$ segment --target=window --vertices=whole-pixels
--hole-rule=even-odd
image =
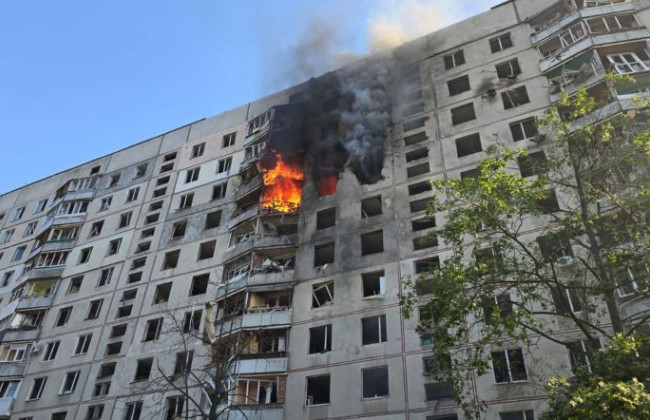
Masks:
[[[137,295],[137,289],[129,289],[131,290],[124,291],[120,300],[120,302],[127,302],[127,301],[135,299],[135,298]]]
[[[177,154],[176,152],[173,152],[168,154],[163,157],[163,162],[168,162],[173,160],[176,158]]]
[[[204,225],[204,229],[210,229],[218,227],[220,224],[221,219],[222,215],[222,210],[218,210],[206,214],[205,222]]]
[[[438,240],[436,234],[431,233],[424,236],[413,239],[413,247],[415,251],[434,247],[438,246]]]
[[[111,268],[103,269],[100,273],[100,275],[97,286],[100,287],[105,285],[110,284],[111,279],[114,271],[114,267],[109,267]]]
[[[523,411],[519,411],[499,412],[500,420],[534,420],[534,410],[521,410]]]
[[[310,338],[309,345],[309,354],[324,353],[331,351],[332,329],[331,323],[323,326],[315,327],[309,329]]]
[[[420,148],[422,149],[417,149],[413,151],[409,152],[405,154],[405,159],[407,163],[426,158],[429,156],[428,152],[428,148]]]
[[[404,137],[404,142],[405,146],[409,146],[420,143],[429,139],[425,131],[421,132],[417,133]]]
[[[227,186],[227,182],[225,182],[213,186],[212,196],[212,200],[215,200],[223,198],[226,196]]]
[[[111,188],[117,185],[120,179],[121,175],[120,173],[116,173],[109,176],[109,182],[107,188]]]
[[[181,238],[185,235],[187,224],[187,220],[183,220],[173,224],[172,227],[171,238],[173,239],[177,239]]]
[[[386,291],[385,278],[385,274],[383,270],[374,272],[361,274],[362,279],[363,297],[384,296]]]
[[[199,143],[201,144],[194,145],[192,148],[191,155],[191,159],[199,157],[203,155],[205,147],[205,143]]]
[[[617,291],[620,297],[625,297],[633,295],[641,291],[647,290],[648,267],[641,262],[626,261],[621,258],[620,266],[614,269],[614,275],[618,286]]]
[[[496,69],[497,75],[499,79],[512,78],[516,77],[518,75],[522,73],[519,63],[517,58],[510,60],[496,65]]]
[[[91,225],[91,227],[89,237],[92,237],[100,235],[104,224],[103,220],[95,222]]]
[[[140,272],[130,273],[127,279],[127,283],[132,283],[141,281],[143,272]]]
[[[155,213],[157,214],[148,215],[145,219],[144,223],[147,224],[149,224],[154,223],[158,221],[160,216],[160,213]]]
[[[109,343],[106,347],[106,354],[107,356],[116,355],[120,353],[121,351],[122,342],[120,341],[121,342]]]
[[[13,270],[11,271],[5,272],[3,275],[2,282],[0,285],[0,287],[4,287],[8,286],[13,275],[14,271]]]
[[[120,214],[120,218],[118,228],[121,228],[128,227],[130,223],[132,216],[132,212],[128,212]]]
[[[217,173],[225,173],[229,171],[231,167],[232,162],[232,158],[228,156],[228,158],[218,160],[218,164]]]
[[[73,355],[79,355],[86,354],[88,351],[91,342],[92,336],[92,334],[86,334],[78,337],[77,343],[73,353]]]
[[[191,351],[185,351],[176,353],[176,359],[174,369],[174,375],[178,375],[187,374],[191,371],[194,353],[192,349]]]
[[[64,326],[68,321],[71,314],[73,308],[72,306],[68,306],[61,309],[59,311],[56,323],[55,322],[55,327]]]
[[[483,303],[483,308],[484,322],[489,325],[494,325],[496,320],[504,318],[513,313],[513,304],[509,293],[502,293]]]
[[[199,260],[209,259],[214,256],[214,254],[216,247],[216,240],[211,241],[204,242],[199,245],[198,261]]]
[[[145,241],[147,242],[142,242],[138,244],[134,252],[135,253],[141,253],[149,250],[151,246],[151,241]]]
[[[449,93],[450,96],[454,96],[470,90],[471,89],[470,84],[469,77],[467,75],[451,80],[447,82]]]
[[[389,396],[389,389],[388,366],[381,366],[367,369],[362,369],[362,392],[363,398],[377,398]]]
[[[25,206],[17,208],[14,211],[11,221],[16,221],[22,218],[24,214],[25,210]]]
[[[185,179],[185,183],[188,183],[193,182],[198,180],[200,171],[200,167],[198,167],[187,170]]]
[[[429,162],[425,162],[414,166],[407,167],[407,177],[408,179],[416,177],[430,172],[430,167]]]
[[[577,341],[566,343],[571,370],[575,374],[578,368],[583,367],[592,373],[592,361],[594,353],[601,348],[600,342],[597,340],[592,341],[586,340],[579,340]]]
[[[330,404],[330,375],[320,375],[317,376],[306,377],[307,385],[307,393],[305,405],[308,406],[323,404]]]
[[[98,379],[102,379],[105,378],[110,377],[115,373],[116,367],[116,363],[114,362],[112,363],[106,363],[101,365],[97,376]]]
[[[162,196],[165,195],[166,191],[166,187],[163,188],[155,189],[152,195],[152,198],[157,198]]]
[[[191,207],[192,205],[194,193],[189,193],[184,195],[180,196],[180,199],[178,209],[186,209]]]
[[[26,237],[31,235],[35,232],[37,225],[37,223],[39,222],[35,221],[27,224],[25,230],[23,234],[23,237]]]
[[[163,176],[165,177],[161,177],[156,180],[156,186],[160,186],[169,183],[170,179],[170,176]]]
[[[153,358],[146,358],[137,360],[136,370],[133,381],[135,382],[140,381],[144,381],[148,380],[150,375],[153,364]]]
[[[361,319],[362,329],[362,345],[367,345],[379,343],[387,341],[386,326],[386,315],[379,315],[377,316],[367,317]]]
[[[168,172],[172,170],[173,170],[174,166],[173,162],[165,165],[162,165],[159,173],[163,173]]]
[[[110,196],[101,199],[99,209],[98,211],[104,211],[109,209],[112,202],[112,196]]]
[[[132,270],[143,267],[146,263],[146,257],[141,257],[143,258],[140,258],[133,260],[131,266],[131,270]]]
[[[123,420],[140,420],[140,416],[142,411],[143,403],[141,400],[136,402],[128,402],[125,406],[126,410],[125,415]]]
[[[530,118],[524,120],[518,121],[510,124],[510,129],[514,142],[531,139],[538,135],[536,120],[535,118]]]
[[[234,145],[236,140],[236,132],[235,132],[224,135],[222,141],[222,148],[226,148],[230,147]]]
[[[546,172],[547,160],[543,151],[539,151],[522,156],[517,159],[518,164],[520,169],[520,173],[523,178],[542,174]]]
[[[409,203],[411,213],[415,213],[426,210],[431,199],[430,198],[426,198],[424,199],[416,200]]]
[[[489,41],[492,53],[495,53],[504,50],[513,46],[512,40],[510,34],[511,33],[507,33],[497,37],[491,38]]]
[[[130,316],[130,315],[132,311],[133,305],[126,305],[119,308],[118,309],[116,316],[116,318],[121,318]]]
[[[411,221],[412,229],[413,232],[423,231],[429,229],[436,227],[436,221],[435,217],[425,217]]]
[[[456,139],[455,144],[456,142],[457,155],[459,158],[483,151],[479,132],[473,134]]]
[[[14,229],[8,229],[10,230],[5,230],[2,235],[2,239],[1,237],[0,242],[2,244],[8,243],[11,239],[12,236],[14,232]]]
[[[649,62],[650,58],[647,53],[640,51],[636,53],[632,52],[617,54],[607,55],[608,60],[614,69],[618,74],[630,74],[650,70],[650,64]]]
[[[79,371],[74,371],[72,372],[67,372],[64,378],[59,394],[71,394],[75,390],[77,383],[79,375]]]
[[[136,188],[132,188],[127,191],[127,196],[125,202],[128,203],[137,200],[139,193],[140,188],[138,187],[134,187]]]
[[[20,246],[15,249],[14,254],[11,260],[12,262],[21,260],[23,256],[26,249],[26,246]]]
[[[50,420],[66,420],[67,412],[65,411],[63,412],[56,412],[51,415]]]
[[[451,111],[452,125],[458,125],[476,119],[476,115],[474,109],[473,103],[469,103],[455,108],[452,108]]]
[[[530,102],[525,85],[520,87],[502,92],[501,94],[503,103],[506,110],[522,105],[526,104]]]
[[[29,394],[28,400],[36,400],[41,398],[43,391],[47,381],[47,377],[34,378],[31,390]]]
[[[406,117],[416,114],[417,114],[424,111],[424,103],[416,103],[411,105],[407,106],[403,109],[403,116]]]
[[[446,70],[452,69],[465,63],[464,51],[462,49],[446,55],[443,57]]]
[[[154,299],[152,304],[156,304],[168,302],[172,286],[172,282],[167,282],[169,283],[165,283],[157,285],[155,291]]]
[[[572,262],[571,258],[573,254],[570,242],[566,237],[552,234],[546,234],[537,238],[537,241],[544,260],[555,263],[559,266],[568,265]],[[569,257],[568,259],[562,257]]]
[[[122,239],[118,237],[118,239],[111,240],[109,243],[108,250],[108,254],[109,256],[117,254],[119,251]]]
[[[152,237],[155,233],[155,227],[151,227],[153,228],[148,228],[141,231],[141,239]]]
[[[383,236],[383,230],[379,230],[372,232],[366,233],[361,235],[361,254],[362,256],[379,253],[384,251]]]
[[[93,405],[88,407],[88,410],[85,419],[88,420],[99,420],[102,418],[104,410],[104,405]],[[101,395],[106,395],[104,394],[98,394]]]
[[[315,308],[331,305],[333,304],[334,288],[334,281],[328,281],[330,282],[321,283],[313,285],[312,290],[312,307]]]
[[[204,294],[207,292],[207,288],[209,283],[209,273],[195,276],[192,279],[192,283],[189,296],[194,296]]]
[[[161,200],[162,201],[157,201],[150,204],[148,210],[150,212],[161,210],[163,206],[163,201]]]
[[[315,246],[314,249],[314,266],[317,267],[332,263],[334,262],[335,248],[334,242],[324,244]]]
[[[548,190],[546,198],[537,201],[536,205],[540,210],[544,214],[550,214],[556,212],[560,210],[559,204],[554,190]]]
[[[144,164],[139,165],[136,167],[136,171],[134,177],[135,178],[143,177],[146,173],[148,166],[148,164],[146,163]]]
[[[60,341],[53,341],[55,342],[51,342],[47,343],[44,354],[42,361],[50,361],[55,359],[60,345]]]
[[[382,204],[381,195],[373,196],[374,197],[367,198],[361,201],[361,217],[366,218],[382,214]]]
[[[176,396],[174,397],[167,397],[166,402],[165,415],[164,420],[174,420],[184,418],[183,414],[185,407],[185,397],[181,396]]]
[[[163,318],[155,318],[157,319],[148,320],[146,324],[145,333],[143,341],[153,341],[158,339],[160,334],[163,322]]]
[[[119,324],[113,326],[110,333],[109,338],[115,338],[124,336],[126,332],[128,324]]]
[[[162,268],[163,270],[176,268],[177,267],[180,255],[180,250],[174,250],[176,251],[167,252],[164,256],[163,266]]]
[[[196,310],[188,312],[184,313],[183,333],[189,333],[193,332],[196,333],[199,331],[202,314],[202,310]]]
[[[414,130],[418,128],[424,127],[427,119],[426,117],[422,117],[417,119],[408,121],[402,124],[404,133],[405,132]]]
[[[86,320],[92,319],[96,319],[100,316],[101,308],[103,303],[103,299],[96,299],[98,300],[94,300],[90,301],[89,307],[89,311]]]
[[[417,195],[423,193],[430,191],[432,191],[432,184],[428,181],[424,181],[419,183],[411,184],[408,186],[408,190],[409,196]]]
[[[492,364],[496,383],[505,383],[528,380],[522,350],[518,348],[519,349],[513,349],[494,352],[491,353]]]
[[[331,208],[323,210],[316,212],[316,230],[320,230],[335,226],[336,220],[336,213],[335,208]]]
[[[46,207],[48,200],[49,199],[43,199],[39,201],[38,202],[34,212],[35,214],[38,213],[43,212]]]
[[[582,310],[583,305],[577,288],[564,287],[551,288],[551,292],[555,307],[558,314],[563,315],[573,312],[576,313]]]

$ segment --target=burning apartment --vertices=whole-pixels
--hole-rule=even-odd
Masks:
[[[200,406],[208,413],[213,402],[231,419],[375,418],[452,420],[462,417],[447,384],[430,376],[430,336],[416,333],[417,316],[405,320],[398,307],[405,280],[446,258],[433,233],[441,221],[425,215],[432,194],[431,179],[469,177],[495,135],[512,146],[540,143],[534,119],[561,95],[586,85],[609,113],[630,108],[630,94],[645,92],[650,70],[650,1],[562,0],[558,1],[512,0],[489,11],[391,50],[216,116],[195,122],[0,196],[0,419],[177,419]],[[526,381],[539,369],[524,360],[511,365],[505,378],[489,374],[473,379],[473,399],[486,403],[487,418],[532,420],[543,409],[545,396]],[[201,370],[202,381],[191,388],[153,385],[166,371],[171,384],[185,372]],[[607,71],[634,75],[638,83],[614,87],[603,78]],[[551,349],[548,356],[569,362],[566,349]]]

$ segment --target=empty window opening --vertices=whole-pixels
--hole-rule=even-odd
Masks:
[[[192,366],[193,359],[194,353],[194,349],[189,351],[185,351],[176,353],[176,358],[174,368],[174,375],[182,375],[190,373]]]
[[[109,338],[116,338],[124,336],[126,333],[127,328],[127,324],[120,324],[112,327],[110,333]]]
[[[77,263],[82,264],[88,262],[90,258],[92,251],[93,247],[88,247],[83,249],[80,251],[79,262]]]
[[[431,257],[414,261],[414,270],[416,274],[421,274],[439,268],[440,264],[439,257]]]
[[[309,329],[310,338],[309,345],[309,354],[324,353],[331,351],[332,329],[331,323],[323,326],[315,327]]]
[[[193,198],[194,194],[193,193],[190,193],[183,195],[180,197],[178,209],[186,209],[191,207],[193,202]]]
[[[148,320],[146,324],[145,330],[145,334],[143,340],[144,341],[153,341],[159,338],[162,327],[163,322],[163,318],[155,318],[157,319]]]
[[[430,229],[436,227],[436,222],[435,217],[424,217],[426,218],[415,219],[417,220],[412,220],[412,231],[417,232],[415,231],[420,231]]]
[[[466,75],[461,77],[451,80],[447,82],[449,92],[449,96],[454,96],[470,90],[471,88],[469,78],[470,77]]]
[[[78,276],[71,279],[68,291],[68,294],[75,294],[79,292],[80,291],[83,280],[83,276]]]
[[[120,214],[120,218],[118,228],[121,228],[128,227],[130,223],[132,215],[132,212],[128,212]]]
[[[500,79],[513,78],[522,73],[519,63],[517,58],[496,65],[496,69],[498,78]]]
[[[225,182],[213,186],[212,197],[211,199],[214,200],[220,199],[225,197],[226,196],[227,188],[227,182]]]
[[[425,126],[425,123],[428,118],[427,117],[424,117],[420,118],[403,123],[403,131],[405,132],[414,130]]]
[[[119,308],[118,309],[117,313],[116,318],[121,318],[130,316],[132,312],[133,306],[134,305],[126,305]]]
[[[120,353],[121,351],[122,343],[121,341],[119,342],[111,343],[107,344],[106,349],[106,354],[107,356],[116,355]]]
[[[408,187],[408,191],[410,196],[416,195],[430,191],[433,189],[431,183],[428,181],[425,181],[409,185]]]
[[[388,366],[382,366],[362,370],[362,380],[363,398],[379,398],[389,396],[389,389]]]
[[[165,195],[166,191],[166,187],[162,188],[160,188],[154,191],[152,195],[153,198],[157,198],[162,196]]]
[[[111,188],[117,185],[120,179],[121,175],[120,173],[116,173],[109,176],[109,181],[107,187],[107,188]]]
[[[190,292],[190,296],[194,296],[204,294],[206,293],[209,282],[209,273],[198,275],[193,277]]]
[[[172,287],[172,282],[169,282],[156,286],[153,304],[166,303],[169,299]]]
[[[176,251],[167,252],[164,256],[163,266],[162,268],[163,270],[176,268],[178,265],[179,260],[180,256],[180,250],[174,250]]]
[[[167,184],[170,180],[170,176],[167,176],[159,178],[156,181],[156,186],[159,186]]]
[[[431,200],[430,198],[424,198],[426,199],[422,199],[410,202],[410,209],[411,213],[416,213],[418,212],[427,210],[428,205]]]
[[[101,308],[103,303],[103,299],[96,299],[98,300],[93,300],[90,302],[89,311],[86,319],[96,319],[100,316]]]
[[[513,43],[509,32],[501,35],[497,37],[492,38],[489,40],[491,52],[494,53],[504,50],[513,46]]]
[[[361,217],[366,218],[382,214],[382,204],[381,195],[378,195],[365,199],[361,201]]]
[[[127,279],[127,283],[133,283],[141,281],[143,272],[140,272],[130,273]]]
[[[380,296],[384,296],[386,292],[385,272],[383,270],[375,272],[367,273],[362,274],[362,278],[363,296],[366,297]]]
[[[412,166],[407,168],[407,178],[411,178],[419,176],[430,172],[430,167],[429,162],[427,162]]]
[[[199,332],[202,315],[202,310],[196,310],[184,313],[183,330],[184,333],[194,333]]]
[[[469,103],[452,109],[451,110],[452,125],[456,125],[461,124],[476,119],[476,116],[474,108],[473,103]]]
[[[319,376],[306,377],[307,385],[307,393],[305,405],[308,406],[323,404],[330,404],[330,375],[321,375]]]
[[[556,195],[555,190],[547,190],[547,196],[543,199],[537,201],[537,206],[543,214],[550,214],[556,212],[560,210],[559,204]]]
[[[159,210],[161,210],[163,206],[163,201],[156,201],[158,202],[151,203],[149,206],[148,211],[151,212]]]
[[[329,281],[329,282],[313,285],[312,290],[312,307],[315,308],[332,305],[333,304],[334,290],[334,281]]]
[[[160,217],[160,213],[155,213],[157,214],[153,214],[146,217],[144,222],[145,224],[149,224],[154,223],[158,221]]]
[[[387,341],[386,328],[386,315],[379,315],[361,319],[362,327],[362,345],[367,345],[379,343]]]
[[[143,258],[140,258],[133,260],[131,266],[131,270],[132,270],[143,267],[146,263],[146,257],[141,257]]]
[[[175,159],[177,155],[176,151],[168,154],[163,157],[163,162],[168,162]]]
[[[428,148],[420,148],[422,149],[417,149],[413,151],[406,153],[405,158],[407,163],[426,158],[429,156],[428,152]]]
[[[174,166],[174,164],[172,163],[171,163],[161,166],[160,173],[164,173],[173,170]]]
[[[328,264],[333,263],[335,259],[335,243],[333,242],[324,244],[318,245],[314,247],[314,267],[322,266]]]
[[[547,162],[544,152],[538,151],[518,158],[517,161],[520,169],[520,173],[523,178],[542,174],[546,172]]]
[[[130,290],[124,291],[120,300],[120,304],[121,303],[127,302],[136,298],[137,294],[137,289],[132,289]]]
[[[404,137],[404,140],[405,146],[409,146],[428,140],[428,137],[425,131],[424,131],[417,133]]]
[[[317,230],[325,229],[331,227],[335,226],[336,220],[336,212],[335,208],[331,208],[323,210],[316,212],[316,226]]]
[[[150,374],[153,364],[153,358],[148,358],[144,359],[139,359],[137,362],[136,370],[133,381],[145,381],[149,379]]]
[[[134,178],[138,178],[144,176],[146,173],[148,166],[149,165],[145,163],[137,166]]]
[[[420,250],[438,246],[438,237],[434,234],[430,233],[430,234],[417,238],[413,239],[413,245],[415,251]]]
[[[140,253],[145,252],[149,250],[151,246],[151,242],[149,241],[145,242],[142,242],[137,245],[135,250],[134,253]]]
[[[109,242],[108,249],[108,255],[114,255],[118,253],[120,248],[122,239],[118,238],[119,239],[112,240]]]
[[[220,225],[222,214],[222,210],[218,210],[206,214],[204,229],[210,229],[218,227]]]
[[[59,311],[55,327],[64,326],[68,321],[70,317],[72,310],[73,306],[71,306],[60,309]]]
[[[213,257],[216,249],[216,240],[211,240],[213,241],[204,242],[199,245],[199,249],[198,258],[199,260],[208,259]]]
[[[92,237],[100,235],[104,224],[104,220],[102,220],[92,224],[91,229],[89,236],[90,237]]]
[[[526,86],[522,86],[511,90],[507,90],[501,93],[502,98],[505,110],[510,109],[522,105],[526,104],[530,102],[527,92]]]
[[[375,232],[366,233],[361,235],[361,252],[362,256],[383,252],[384,251],[383,230],[373,231]]]
[[[457,156],[462,157],[483,151],[479,132],[473,134],[456,139],[455,144],[456,142]]]

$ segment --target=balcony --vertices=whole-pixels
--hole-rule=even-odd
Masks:
[[[64,250],[68,250],[74,247],[75,242],[76,238],[72,239],[65,239],[48,241],[44,243],[40,246],[39,252],[51,252]]]
[[[2,342],[27,341],[36,341],[38,337],[39,333],[39,328],[32,328],[30,329],[17,329],[7,330],[4,334],[2,338]]]
[[[25,368],[25,362],[0,362],[0,377],[18,377],[23,375]]]
[[[30,280],[36,280],[54,278],[60,278],[62,275],[66,265],[59,265],[57,266],[48,266],[38,267],[34,268],[25,274],[23,280],[27,281]]]
[[[46,308],[51,306],[55,295],[51,294],[46,296],[26,297],[20,298],[17,305],[16,310],[29,310],[33,309]]]
[[[234,217],[229,220],[227,226],[228,230],[232,229],[243,222],[253,218],[259,216],[260,212],[260,209],[258,205],[254,205],[254,206]]]
[[[4,398],[0,398],[0,417],[8,417],[11,415],[12,407],[14,402],[14,398],[12,397],[6,397]]]
[[[225,251],[223,260],[228,261],[236,257],[254,249],[278,247],[296,246],[298,242],[298,234],[271,236],[265,236],[257,234],[247,239],[232,246]]]
[[[267,404],[241,405],[233,406],[233,409],[228,412],[228,419],[233,420],[283,420],[284,416],[284,405],[280,403],[278,404]]]
[[[584,86],[588,87],[600,81],[607,72],[594,58],[594,53],[590,51],[566,63],[560,67],[546,74],[546,76],[549,80],[551,98],[551,102],[556,102],[560,100],[563,93],[571,94],[576,92],[579,88]]]
[[[248,285],[252,286],[267,285],[290,282],[294,281],[294,269],[286,269],[283,271],[266,273],[260,272],[256,272],[254,268],[249,277],[248,281]]]
[[[235,192],[234,200],[239,200],[262,186],[263,182],[261,175],[258,175],[244,183],[239,186]]]
[[[261,354],[257,355],[247,355],[237,360],[235,367],[236,371],[235,373],[240,375],[251,374],[264,374],[271,373],[286,372],[287,368],[287,359],[286,355],[280,354],[281,355],[275,354],[275,357],[268,357],[268,355]]]
[[[95,188],[89,188],[87,189],[71,191],[67,192],[63,197],[63,201],[84,200],[89,200],[93,198],[95,192]]]
[[[269,133],[271,125],[269,120],[267,123],[260,127],[256,129],[244,139],[243,145],[246,146],[253,144],[260,140]]]
[[[216,334],[219,336],[226,335],[241,329],[257,329],[269,327],[277,327],[289,325],[291,321],[292,309],[284,307],[270,308],[248,309],[246,313],[233,319],[221,323],[216,326]]]

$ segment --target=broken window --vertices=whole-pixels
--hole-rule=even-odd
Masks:
[[[130,316],[132,312],[133,306],[134,305],[124,305],[126,306],[119,307],[116,316],[116,318],[121,318]]]
[[[168,154],[163,157],[163,162],[168,162],[175,159],[177,155],[176,151]]]
[[[215,200],[226,197],[227,186],[227,182],[225,182],[213,186],[212,196],[211,200]]]
[[[227,148],[233,146],[234,146],[236,139],[236,132],[232,132],[223,136],[222,141],[222,148]]]
[[[428,148],[420,148],[405,154],[405,158],[407,163],[411,162],[428,157]]]
[[[481,139],[479,133],[475,133],[470,135],[459,138],[455,140],[458,158],[462,157],[477,153],[482,151]]]
[[[576,373],[578,368],[583,367],[593,374],[592,365],[592,361],[594,353],[601,348],[600,342],[596,340],[591,341],[587,340],[579,340],[577,341],[567,343],[566,346],[569,356],[570,366],[573,373]]]
[[[331,324],[315,327],[309,329],[310,338],[309,345],[309,354],[321,353],[325,353],[331,351],[332,329]]]
[[[120,218],[119,222],[118,229],[121,228],[127,227],[130,223],[132,215],[132,212],[128,212],[120,214]]]
[[[148,165],[146,162],[145,164],[141,164],[136,167],[136,170],[134,178],[136,178],[143,177],[146,173],[148,166]]]
[[[424,384],[425,390],[425,401],[436,401],[442,399],[454,398],[454,394],[452,389],[448,382],[442,381],[438,382],[432,382]]]
[[[201,156],[204,154],[205,144],[206,143],[201,143],[193,146],[192,149],[190,159],[196,158]]]
[[[163,201],[161,200],[162,201],[157,201],[150,204],[148,210],[150,212],[156,211],[162,209],[163,205]]]
[[[134,188],[132,188],[127,191],[127,196],[125,202],[128,203],[137,200],[139,193],[140,188],[138,187]]]
[[[173,251],[168,252],[164,255],[164,259],[162,268],[163,270],[176,268],[178,265],[179,260],[180,256],[180,250],[175,250]]]
[[[335,208],[331,208],[323,210],[316,212],[316,229],[319,230],[324,229],[335,226],[336,220],[336,212]]]
[[[430,182],[428,181],[425,181],[417,183],[413,184],[410,184],[408,187],[409,196],[416,195],[430,191],[432,191],[432,186]]]
[[[159,338],[162,327],[163,322],[163,318],[158,318],[154,319],[146,321],[145,333],[143,341],[153,341]]]
[[[362,329],[362,345],[367,345],[379,343],[387,341],[386,328],[386,315],[379,315],[377,316],[367,317],[361,319]]]
[[[172,282],[168,282],[166,283],[160,284],[156,286],[153,302],[152,304],[156,304],[163,303],[167,302],[169,299],[172,287]]]
[[[114,271],[114,267],[110,267],[106,269],[103,269],[100,273],[100,275],[97,286],[100,287],[105,285],[110,284],[111,279]]]
[[[181,195],[180,197],[178,209],[180,209],[178,210],[190,208],[192,206],[194,193],[187,193],[189,194]]]
[[[229,157],[224,159],[220,159],[218,162],[218,166],[217,173],[224,173],[229,171],[231,167],[232,161],[232,157]]]
[[[89,247],[81,249],[78,264],[82,264],[88,262],[90,258],[92,251],[93,247]]]
[[[384,296],[386,292],[385,275],[384,269],[376,272],[366,273],[362,274],[362,278],[363,296],[366,297],[380,296]]]
[[[89,237],[92,237],[100,235],[104,224],[104,220],[100,220],[102,221],[95,222],[91,225],[91,229],[90,232]]]
[[[101,199],[99,208],[98,210],[99,212],[104,211],[109,209],[112,201],[112,196],[110,196]]]
[[[194,296],[206,293],[209,282],[209,273],[195,276],[192,279],[192,283],[189,296]]]
[[[143,258],[140,258],[133,260],[131,266],[131,270],[132,270],[143,267],[145,265],[146,261],[146,257],[141,257]]]
[[[323,404],[330,404],[330,374],[326,375],[312,376],[306,378],[307,384],[307,393],[305,405],[308,406]]]
[[[417,220],[412,220],[411,225],[412,223],[412,231],[415,232],[430,229],[436,227],[436,222],[435,217],[423,217],[425,218],[415,219]]]
[[[153,358],[138,359],[137,362],[136,370],[133,381],[135,382],[140,381],[145,381],[149,379],[150,374],[153,364]]]
[[[404,123],[403,124],[403,131],[405,132],[414,130],[425,126],[425,123],[428,118],[429,117],[423,117],[417,119],[408,121]]]
[[[120,324],[112,326],[109,338],[115,338],[124,336],[126,332],[127,328],[127,324]]]
[[[47,377],[41,377],[37,378],[34,378],[31,390],[29,394],[28,400],[36,400],[41,398],[45,385],[47,381]]]
[[[452,125],[456,125],[464,123],[476,119],[476,115],[474,109],[473,103],[469,103],[452,109],[451,110]]]
[[[133,289],[125,291],[124,291],[120,300],[120,303],[135,299],[135,298],[137,295],[137,289]]]
[[[47,343],[45,351],[43,358],[43,361],[47,361],[54,360],[58,352],[59,347],[60,345],[60,341],[53,341],[55,342],[51,342]]]
[[[198,180],[200,172],[200,167],[198,167],[187,170],[185,178],[185,183],[190,183]]]
[[[377,398],[389,396],[389,389],[388,366],[381,366],[366,369],[362,369],[362,392],[363,398]]]
[[[222,210],[218,210],[206,214],[205,222],[204,225],[204,229],[211,229],[219,226],[220,224],[221,219],[222,215]]]
[[[173,170],[174,166],[173,162],[168,164],[164,165],[161,166],[160,173],[164,173]]]
[[[425,162],[414,166],[407,167],[407,178],[411,178],[425,174],[429,172],[430,172],[430,167],[429,162]]]
[[[519,348],[493,352],[491,354],[494,376],[496,383],[506,383],[527,380],[527,374],[522,350]]]
[[[194,353],[194,350],[186,351],[176,353],[176,357],[174,369],[174,375],[181,375],[189,373],[191,371]]]
[[[162,196],[165,195],[166,191],[166,187],[163,188],[155,189],[152,195],[152,198],[157,198]]]
[[[106,349],[106,355],[109,356],[119,354],[121,351],[122,343],[121,341],[119,342],[111,343],[107,344]]]
[[[135,253],[141,253],[149,250],[151,246],[151,242],[149,241],[145,242],[142,242],[138,244],[134,252]]]
[[[143,272],[140,272],[130,273],[127,279],[127,283],[132,283],[141,281]]]
[[[501,94],[505,110],[510,109],[522,105],[526,104],[530,102],[525,85],[520,87],[502,92]]]
[[[382,205],[381,194],[376,196],[371,197],[361,200],[361,217],[366,218],[382,214]]]
[[[414,201],[409,202],[411,214],[412,213],[414,213],[427,210],[428,205],[431,200],[431,198],[426,198],[418,200]]]
[[[92,395],[94,397],[107,395],[109,393],[110,389],[111,381],[107,381],[103,382],[99,382],[95,384],[93,388]],[[97,419],[101,419],[101,415],[100,417],[97,417]]]
[[[109,242],[108,247],[108,256],[113,255],[118,254],[122,239],[118,238],[119,239],[112,240]]]
[[[454,96],[470,90],[471,89],[470,85],[469,76],[466,75],[461,77],[451,80],[447,82],[449,92],[449,96]]]
[[[103,299],[96,299],[98,300],[94,300],[90,301],[89,311],[86,319],[96,319],[99,317],[101,309],[103,303]]]
[[[512,78],[518,75],[522,72],[517,58],[515,58],[496,65],[496,69],[497,75],[499,79]]]
[[[167,184],[170,180],[170,176],[167,176],[159,178],[156,181],[156,186],[159,186]]]
[[[190,333],[192,332],[197,333],[200,328],[201,319],[202,315],[202,310],[196,310],[184,313],[183,330],[184,333]]]
[[[31,235],[34,234],[35,231],[38,223],[39,222],[35,221],[27,224],[25,230],[23,234],[23,237],[26,237]]]
[[[413,244],[414,250],[420,250],[438,246],[438,240],[437,235],[431,233],[424,236],[417,238],[413,239]]]
[[[329,281],[329,282],[313,285],[312,292],[312,307],[315,308],[333,304],[334,290],[334,281]]]
[[[523,178],[542,174],[546,172],[547,164],[547,160],[543,151],[539,151],[518,158],[517,161],[520,169],[520,173]]]
[[[68,321],[72,311],[73,306],[69,306],[61,309],[60,308],[55,326],[56,327],[57,327],[65,325]]]
[[[111,188],[117,185],[120,179],[121,175],[120,173],[116,173],[109,176],[109,182],[107,188]]]
[[[149,224],[154,223],[158,221],[160,216],[160,213],[155,213],[157,214],[148,215],[145,219],[144,223],[147,224]]]
[[[208,259],[213,257],[216,247],[216,239],[211,241],[204,242],[199,245],[198,261],[199,260]]]
[[[65,394],[69,394],[75,391],[79,375],[79,371],[74,371],[72,372],[67,372],[64,378],[60,392],[61,395]]]
[[[83,276],[78,276],[76,277],[75,277],[70,280],[70,284],[68,290],[68,294],[73,294],[78,293],[81,287],[83,279]]]
[[[512,40],[509,32],[501,35],[497,37],[492,38],[489,40],[491,52],[494,53],[504,50],[513,46]]]
[[[523,120],[514,122],[509,125],[512,136],[515,142],[524,140],[531,139],[538,135],[536,120],[535,118],[530,118]]]
[[[92,337],[92,334],[86,334],[78,337],[78,338],[73,354],[76,355],[86,354],[88,352]]]
[[[314,266],[317,267],[327,264],[333,263],[335,255],[335,242],[329,242],[329,243],[318,245],[314,247]]]
[[[461,49],[451,53],[444,56],[443,57],[446,70],[452,69],[465,63],[464,51]]]
[[[466,171],[460,172],[460,178],[463,179],[467,179],[478,178],[481,174],[481,172],[479,168],[475,168]]]
[[[372,232],[366,233],[361,235],[361,255],[363,256],[382,252],[384,251],[383,236],[383,230],[379,230]]]
[[[428,140],[428,137],[425,131],[424,131],[417,133],[404,137],[404,140],[405,146],[409,146]]]
[[[406,117],[419,113],[423,112],[424,110],[424,104],[422,103],[415,103],[404,108],[403,111],[403,116]]]

